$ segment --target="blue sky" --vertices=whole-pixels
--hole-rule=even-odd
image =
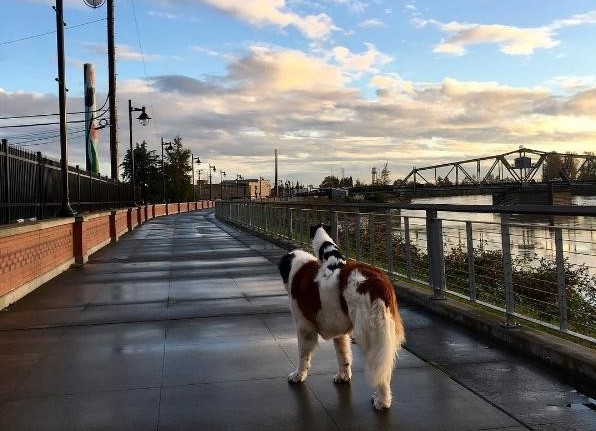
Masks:
[[[280,149],[280,178],[318,185],[325,175],[350,175],[367,183],[372,166],[382,167],[387,160],[392,180],[405,176],[414,167],[511,151],[521,145],[542,151],[596,151],[596,62],[593,43],[596,38],[596,1],[410,0],[116,0],[120,156],[128,146],[127,99],[137,106],[145,105],[153,120],[149,127],[133,126],[135,141],[145,139],[158,151],[160,137],[170,140],[176,135],[204,161],[235,175],[273,177],[273,149]],[[20,41],[16,40],[56,30],[52,0],[0,1],[0,15],[4,18],[0,33],[0,116],[57,112],[56,45],[54,33]],[[107,95],[106,6],[92,11],[81,0],[65,0],[66,35],[67,77],[69,112],[82,109],[82,63],[95,64],[99,107]],[[34,129],[0,129],[0,136],[56,158],[59,153],[57,138],[30,142]],[[73,134],[69,141],[70,164],[85,164],[81,136]],[[100,137],[101,172],[109,173],[108,135],[104,130]]]

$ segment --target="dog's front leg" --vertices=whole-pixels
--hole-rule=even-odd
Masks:
[[[312,353],[318,342],[318,334],[315,329],[307,328],[300,328],[297,332],[299,352],[299,363],[296,370],[288,375],[288,382],[298,383],[303,381],[306,379],[311,363],[311,359]]]
[[[338,372],[334,377],[334,382],[339,383],[346,383],[350,381],[352,376],[351,366],[352,362],[351,340],[349,334],[345,334],[334,339],[334,344],[339,368]]]

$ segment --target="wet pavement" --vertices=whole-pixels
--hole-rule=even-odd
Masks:
[[[592,400],[574,390],[556,373],[415,306],[400,303],[407,331],[407,347],[402,352],[393,378],[394,404],[390,410],[379,414],[370,405],[370,389],[364,382],[362,356],[354,345],[354,375],[350,385],[333,384],[336,362],[333,343],[322,341],[315,353],[310,377],[303,385],[288,384],[285,377],[296,367],[297,343],[286,296],[275,263],[285,251],[272,244],[219,223],[210,212],[192,212],[154,219],[94,255],[85,267],[71,269],[0,313],[0,430],[458,430],[596,430],[596,414]]]

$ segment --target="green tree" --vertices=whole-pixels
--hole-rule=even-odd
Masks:
[[[135,186],[140,192],[138,198],[142,203],[151,202],[157,202],[161,200],[161,184],[162,180],[160,159],[155,150],[148,150],[146,140],[139,145],[137,142],[134,149],[135,182]],[[131,178],[131,155],[130,149],[126,151],[122,164],[120,165],[123,169],[123,180],[130,182]]]
[[[385,186],[390,184],[390,172],[388,168],[386,163],[381,171],[380,176],[377,182],[377,185],[383,185]]]
[[[563,165],[560,155],[552,153],[554,154],[548,154],[543,164],[542,181],[547,182],[551,180],[556,178],[560,178],[559,174]]]
[[[185,149],[182,144],[182,137],[176,136],[172,145],[172,149],[167,152],[167,160],[164,161],[164,166],[166,181],[166,192],[167,200],[171,202],[182,202],[191,198],[192,194],[191,175],[188,173],[192,170],[190,165],[191,153],[190,149]]]
[[[325,177],[320,185],[320,188],[327,188],[338,187],[340,186],[340,182],[338,178],[334,176],[329,176]]]
[[[351,176],[349,177],[345,177],[340,180],[339,185],[341,187],[347,187],[345,188],[353,187],[353,180]]]

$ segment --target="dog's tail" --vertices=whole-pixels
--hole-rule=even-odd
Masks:
[[[365,340],[363,348],[366,358],[365,374],[369,382],[372,386],[377,387],[384,383],[388,383],[391,379],[392,372],[397,358],[397,354],[405,339],[403,323],[398,313],[386,306],[382,300],[376,300],[372,304],[368,318],[368,330],[364,331],[364,337],[369,339]]]

